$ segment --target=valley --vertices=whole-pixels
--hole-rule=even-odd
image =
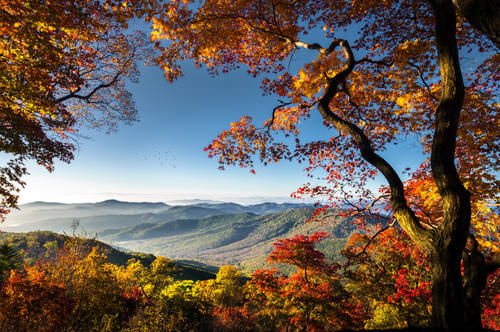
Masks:
[[[340,251],[351,234],[356,231],[356,226],[345,218],[338,216],[337,211],[328,211],[328,217],[321,222],[306,222],[312,215],[315,209],[312,205],[285,203],[265,203],[253,205],[244,205],[222,202],[172,206],[162,203],[137,203],[109,200],[96,203],[68,204],[37,202],[20,206],[20,210],[10,216],[1,226],[4,231],[13,232],[50,231],[62,234],[70,234],[74,231],[71,227],[76,221],[79,225],[75,233],[90,238],[94,238],[118,249],[136,251],[181,260],[191,260],[217,266],[232,264],[249,273],[268,266],[266,259],[277,238],[289,238],[301,234],[311,234],[318,231],[328,232],[332,235],[318,245],[325,254],[327,259],[333,261],[342,261]]]

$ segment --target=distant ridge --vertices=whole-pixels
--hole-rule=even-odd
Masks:
[[[168,204],[161,202],[133,202],[121,201],[113,199],[109,199],[111,200],[100,201],[102,202],[90,203],[86,203],[89,204],[93,204],[97,206],[139,206],[141,207],[148,206],[160,208],[168,208],[169,206]]]
[[[42,201],[36,201],[23,204],[20,204],[19,207],[21,209],[28,207],[51,206],[88,206],[97,205],[95,206],[104,205],[152,205],[165,207],[165,208],[170,206],[166,203],[160,202],[134,202],[122,201],[114,199],[107,200],[95,202],[73,203],[50,202]]]
[[[37,201],[33,201],[35,202],[31,202],[19,205],[19,208],[33,207],[46,206],[62,206],[67,205],[67,203],[53,202]]]
[[[204,204],[211,204],[226,203],[223,201],[215,200],[195,199],[183,199],[181,200],[169,200],[168,203],[172,205],[185,205]]]
[[[283,212],[289,209],[308,207],[311,205],[286,203],[264,203],[252,205],[242,205],[237,203],[212,201],[208,203],[197,200],[198,204],[171,206],[161,202],[129,202],[112,199],[94,203],[68,203],[46,202],[34,202],[22,205],[18,211],[14,211],[7,216],[7,220],[4,224],[0,225],[0,229],[7,231],[20,232],[43,230],[58,232],[70,232],[73,221],[78,220],[82,229],[90,233],[107,229],[117,229],[145,223],[158,223],[172,220],[187,219],[197,219],[214,215],[244,213],[250,213],[261,215]]]
[[[277,238],[289,238],[299,234],[311,234],[317,231],[325,231],[331,233],[332,237],[324,241],[320,245],[330,257],[338,258],[348,236],[357,231],[357,227],[347,218],[339,216],[336,210],[329,210],[330,216],[322,223],[305,223],[306,219],[310,218],[317,207],[309,204],[264,202],[258,204],[244,205],[232,202],[224,202],[195,200],[196,204],[172,206],[161,202],[128,202],[112,199],[94,203],[78,203],[68,204],[53,202],[33,202],[21,206],[21,210],[8,215],[6,222],[0,225],[0,230],[10,232],[50,231],[71,234],[71,226],[76,219],[80,225],[79,229],[91,237],[98,234],[99,239],[120,247],[180,259],[188,259],[216,265],[235,264],[249,271],[266,266],[265,260]]]

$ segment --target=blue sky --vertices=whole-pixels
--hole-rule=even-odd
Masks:
[[[242,70],[212,78],[205,70],[196,69],[188,63],[185,67],[185,76],[174,83],[169,83],[164,79],[162,71],[155,67],[141,67],[140,83],[130,85],[139,113],[140,121],[130,126],[121,126],[117,132],[109,135],[102,132],[86,130],[81,132],[89,138],[80,140],[79,149],[72,164],[57,163],[55,173],[49,173],[41,167],[29,165],[31,175],[26,178],[27,186],[21,193],[20,202],[24,203],[37,200],[67,202],[92,202],[110,199],[133,201],[169,201],[179,199],[212,199],[248,203],[269,200],[279,201],[286,200],[295,189],[308,180],[302,171],[303,166],[285,161],[265,167],[256,166],[256,175],[250,174],[248,169],[229,167],[224,171],[218,170],[217,160],[209,159],[203,150],[219,132],[229,127],[230,122],[238,120],[244,115],[252,115],[256,124],[261,123],[271,115],[272,108],[278,104],[277,97],[262,95],[259,78],[255,79]],[[412,142],[407,142],[383,155],[400,170],[421,159],[418,146]],[[331,134],[323,126],[318,112],[313,112],[313,116],[303,124],[302,137],[306,140],[328,138]],[[307,58],[316,54],[303,50],[295,57],[291,67],[297,69]]]

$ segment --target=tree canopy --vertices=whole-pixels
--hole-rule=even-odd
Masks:
[[[272,117],[261,126],[253,124],[250,116],[234,122],[207,147],[210,156],[218,158],[219,164],[252,167],[255,157],[265,163],[286,159],[308,162],[307,173],[322,170],[323,185],[304,184],[294,195],[326,196],[333,206],[339,199],[353,205],[353,212],[374,213],[373,205],[386,209],[411,238],[430,258],[432,270],[433,327],[448,327],[478,324],[477,300],[470,296],[470,286],[482,284],[465,280],[464,290],[460,268],[462,256],[475,257],[473,271],[488,271],[488,256],[498,254],[498,214],[490,207],[498,198],[499,183],[496,175],[498,171],[498,72],[500,57],[498,53],[498,5],[493,2],[437,0],[413,1],[229,1],[207,0],[200,4],[188,0],[159,4],[155,2],[135,0],[114,8],[124,20],[132,15],[143,16],[154,26],[150,37],[162,54],[155,60],[164,69],[166,78],[171,81],[183,75],[182,64],[186,58],[216,74],[245,67],[250,75],[262,77],[263,92],[277,96],[281,103],[270,113]],[[424,160],[402,177],[383,157],[383,152],[406,137],[412,137],[421,143]],[[319,111],[326,127],[331,129],[331,139],[303,143],[300,139],[300,125],[316,107]],[[295,73],[286,65],[295,52],[305,49],[311,53],[311,60]],[[388,184],[375,193],[366,185],[380,173]],[[323,45],[314,39],[321,28],[328,42]],[[296,137],[295,144],[280,139],[277,133]],[[477,244],[466,248],[467,237]]]
[[[9,162],[0,169],[0,191],[2,212],[11,207],[16,207],[19,188],[24,185],[22,178],[28,171],[25,166],[26,160],[33,160],[52,172],[55,160],[69,162],[73,158],[75,134],[81,126],[105,127],[112,131],[120,121],[135,122],[137,114],[131,94],[125,88],[125,78],[135,80],[137,76],[136,63],[147,56],[145,35],[128,32],[122,24],[117,22],[112,12],[104,8],[99,1],[80,0],[76,1],[27,1],[7,0],[0,2],[0,150],[10,158]]]

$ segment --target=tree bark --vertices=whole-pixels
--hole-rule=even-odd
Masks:
[[[488,275],[495,272],[500,266],[500,256],[497,255],[493,260],[486,262],[483,254],[478,249],[478,243],[473,235],[469,235],[469,245],[463,255],[464,277],[465,303],[465,328],[475,328],[482,325],[481,318],[482,309],[481,306],[481,296],[486,286]]]
[[[442,200],[443,221],[435,235],[434,247],[431,257],[433,285],[432,289],[433,301],[433,306],[431,323],[434,328],[448,328],[458,329],[464,327],[464,293],[460,265],[462,256],[470,226],[471,210],[470,203],[470,195],[461,182],[455,166],[455,151],[458,123],[464,97],[464,87],[458,54],[456,39],[456,18],[455,9],[451,0],[436,0],[432,2],[436,22],[435,31],[441,78],[441,95],[436,112],[435,129],[431,157],[431,166],[434,179]]]
[[[357,63],[346,40],[334,40],[328,49],[320,49],[327,53],[340,45],[344,50],[347,62],[343,69],[328,81],[328,86],[318,105],[318,109],[325,120],[342,132],[351,136],[358,146],[362,157],[380,171],[388,181],[391,189],[391,203],[396,219],[413,241],[429,254],[432,266],[432,294],[433,298],[431,323],[433,328],[459,329],[464,327],[465,298],[461,272],[461,261],[470,225],[471,212],[470,195],[461,182],[455,166],[455,150],[458,125],[465,92],[459,60],[456,38],[456,15],[452,0],[431,0],[436,22],[435,31],[441,79],[441,95],[435,117],[435,127],[431,157],[431,166],[434,179],[443,202],[443,222],[436,230],[425,229],[406,202],[403,185],[399,177],[392,167],[372,149],[369,139],[359,127],[333,113],[329,107],[330,102],[337,93],[339,85],[343,83]],[[476,322],[471,327],[481,328]]]
[[[465,326],[468,328],[472,328],[477,326],[481,326],[481,307],[480,302],[481,294],[486,285],[487,274],[485,272],[485,263],[484,256],[477,249],[477,242],[473,246],[472,250],[464,252],[463,258],[464,272],[465,305]]]
[[[450,237],[444,237],[440,239],[441,245],[431,257],[432,273],[432,311],[431,326],[434,328],[442,328],[458,330],[464,326],[464,295],[460,268],[461,252],[455,247],[454,242]]]
[[[500,49],[500,0],[453,0],[454,5],[473,27],[482,32],[493,42],[498,49]]]

